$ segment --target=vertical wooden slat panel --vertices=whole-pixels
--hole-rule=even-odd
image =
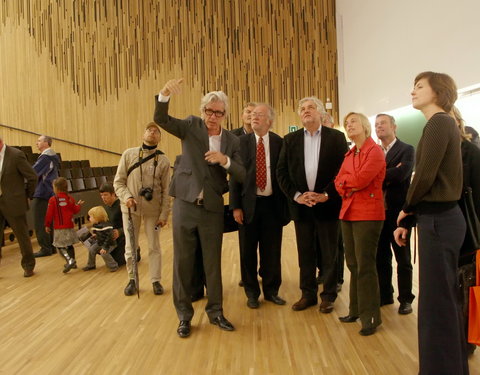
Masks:
[[[186,80],[185,91],[180,101],[172,101],[172,110],[180,116],[198,112],[199,99],[206,91],[223,90],[229,95],[231,111],[227,124],[230,129],[239,126],[241,108],[247,101],[267,101],[273,105],[279,115],[274,130],[283,136],[291,123],[300,124],[295,112],[298,99],[314,94],[324,101],[329,97],[333,103],[333,116],[338,115],[335,15],[335,0],[279,0],[275,2],[256,1],[180,0],[173,5],[169,1],[87,0],[68,2],[49,0],[0,0],[0,46],[3,60],[10,54],[18,63],[4,62],[0,71],[0,122],[118,152],[139,141],[138,128],[152,118],[153,97],[167,78],[183,76]],[[178,143],[167,137],[163,146],[170,157],[179,151]],[[29,101],[26,113],[20,104]],[[28,90],[32,95],[22,96]]]

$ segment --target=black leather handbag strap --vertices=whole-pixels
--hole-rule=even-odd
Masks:
[[[127,174],[127,178],[131,173],[131,172],[137,168],[144,163],[158,155],[163,154],[165,153],[161,152],[163,151],[157,150],[156,151],[145,158],[140,158],[139,161],[134,164],[128,169]]]

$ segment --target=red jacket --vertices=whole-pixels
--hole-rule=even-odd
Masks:
[[[74,200],[71,196],[66,193],[58,193],[58,194],[50,198],[48,204],[47,212],[45,218],[45,227],[50,227],[53,219],[54,229],[66,229],[74,227],[73,216],[80,211],[81,206],[76,204]]]
[[[342,198],[342,205],[340,213],[340,219],[348,221],[379,220],[385,220],[385,212],[382,186],[386,171],[386,165],[384,153],[380,147],[375,143],[371,137],[368,137],[362,147],[358,151],[356,145],[346,153],[345,158],[338,174],[335,180],[335,186],[339,194]]]

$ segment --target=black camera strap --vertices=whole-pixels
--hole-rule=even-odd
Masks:
[[[158,150],[156,150],[156,151],[145,158],[141,158],[143,157],[139,156],[139,161],[134,164],[128,169],[127,174],[127,178],[131,173],[131,172],[137,168],[144,163],[153,158],[158,156],[159,155],[164,154],[162,151]],[[140,147],[140,154],[142,150]]]

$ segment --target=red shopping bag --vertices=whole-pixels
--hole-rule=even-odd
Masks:
[[[476,255],[476,283],[474,287],[470,287],[469,302],[469,311],[468,334],[468,342],[476,345],[480,345],[480,284],[480,250],[477,250]]]

